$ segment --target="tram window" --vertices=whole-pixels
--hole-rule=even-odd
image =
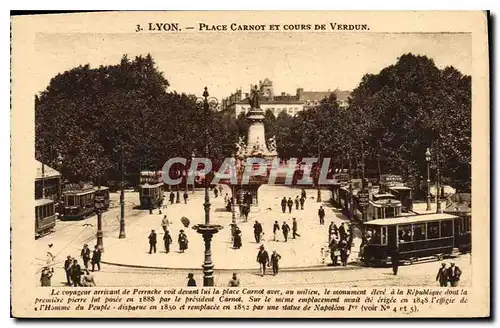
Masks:
[[[383,226],[381,229],[381,244],[383,245],[387,245],[387,226]]]
[[[384,217],[388,218],[392,218],[396,216],[395,213],[395,207],[392,207],[388,206],[390,207],[386,207],[385,212],[386,212],[386,216]]]
[[[141,191],[143,191],[143,195],[145,196],[149,196],[149,189],[145,188]]]
[[[73,206],[75,205],[75,201],[73,196],[67,196],[67,205],[69,206]]]
[[[448,221],[441,221],[441,237],[448,237],[453,235],[453,230],[452,221]]]
[[[439,233],[439,222],[430,222],[428,223],[427,224],[427,237],[428,239],[432,239],[439,238],[440,234]]]
[[[426,238],[426,225],[424,224],[415,224],[414,227],[414,240],[418,241],[419,240],[425,240]]]
[[[36,207],[35,210],[35,215],[36,219],[39,219],[40,215],[40,207]]]
[[[379,227],[372,227],[368,228],[366,233],[367,243],[369,244],[373,244],[380,245],[381,243],[381,228]]]
[[[411,225],[400,225],[402,226],[398,226],[398,234],[399,242],[402,243],[407,242],[411,242],[412,240],[412,234]]]
[[[385,218],[383,215],[383,209],[381,208],[377,208],[377,218]]]

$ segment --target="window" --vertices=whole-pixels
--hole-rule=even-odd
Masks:
[[[149,196],[149,189],[147,188],[143,188],[142,191],[143,196]]]
[[[453,235],[453,224],[452,226],[453,221],[449,220],[445,221],[441,221],[441,237],[449,237]]]
[[[40,215],[40,207],[36,207],[35,210],[35,215],[36,219],[39,219]]]
[[[395,207],[393,207],[389,206],[385,208],[385,213],[386,213],[385,217],[388,218],[392,218],[396,216],[396,214]]]
[[[381,230],[381,244],[383,245],[387,245],[387,226],[383,226]]]
[[[74,206],[75,204],[75,200],[74,196],[67,196],[67,206]]]
[[[383,213],[383,208],[379,207],[377,207],[377,218],[384,218]]]
[[[366,233],[367,243],[370,244],[380,245],[382,240],[381,239],[381,227],[375,226],[373,227],[368,228]]]
[[[435,239],[440,237],[439,228],[440,230],[440,223],[438,222],[431,222],[427,223],[427,238],[430,239]]]
[[[411,242],[412,240],[412,232],[411,225],[402,225],[398,226],[398,235],[399,243]]]
[[[415,242],[416,241],[428,239],[426,237],[426,225],[425,223],[423,224],[414,224],[413,228],[414,238]]]
[[[470,232],[471,230],[471,218],[470,216],[466,216],[465,219],[465,230],[466,232]]]

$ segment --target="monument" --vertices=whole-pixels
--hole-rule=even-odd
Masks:
[[[270,138],[266,144],[264,121],[264,111],[260,108],[259,99],[260,93],[256,85],[249,98],[250,109],[247,115],[249,122],[249,126],[246,145],[241,137],[236,145],[236,150],[237,184],[231,186],[235,194],[236,201],[238,204],[245,199],[245,195],[251,195],[251,205],[258,205],[258,188],[263,184],[267,183],[267,176],[252,176],[247,184],[241,184],[242,177],[245,167],[246,160],[249,158],[260,158],[265,159],[269,170],[272,164],[273,160],[277,157],[275,137]]]

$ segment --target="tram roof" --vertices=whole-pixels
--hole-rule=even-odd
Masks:
[[[36,199],[35,202],[35,206],[40,206],[52,203],[54,203],[54,201],[50,199]]]
[[[155,188],[163,185],[165,183],[161,182],[159,183],[153,184],[149,184],[147,183],[140,186],[142,188]]]
[[[93,193],[96,191],[93,187],[92,189],[87,189],[81,190],[75,189],[77,190],[69,190],[63,191],[63,195],[74,196],[78,196],[87,194],[92,193]]]
[[[456,217],[458,216],[444,213],[435,213],[433,214],[426,214],[410,216],[403,216],[395,218],[383,219],[379,219],[366,222],[365,224],[370,225],[377,225],[381,226],[403,224],[411,224],[425,222],[442,220],[458,218]]]
[[[389,188],[389,189],[396,190],[410,190],[412,189],[406,186],[392,186],[390,187]]]
[[[109,190],[109,187],[105,186],[101,186],[99,187],[94,187],[95,191],[102,191]]]

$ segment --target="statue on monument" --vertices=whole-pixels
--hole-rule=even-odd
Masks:
[[[252,91],[251,89],[251,94],[249,99],[249,103],[252,109],[256,108],[260,108],[259,99],[260,92],[259,91],[257,88],[257,86],[255,86],[255,87]]]

